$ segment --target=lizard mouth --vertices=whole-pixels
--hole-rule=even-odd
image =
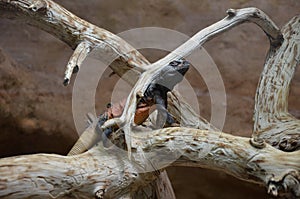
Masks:
[[[188,70],[190,66],[190,63],[188,61],[184,60],[183,59],[182,65],[179,71],[183,76]]]

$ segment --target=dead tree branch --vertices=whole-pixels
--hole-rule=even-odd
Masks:
[[[22,20],[28,24],[39,28],[55,36],[67,44],[73,49],[75,49],[74,53],[71,57],[66,69],[64,81],[65,86],[69,83],[72,73],[79,69],[82,62],[93,48],[96,48],[108,57],[112,57],[116,59],[110,66],[118,75],[123,76],[123,74],[129,70],[136,75],[126,80],[133,85],[137,79],[140,73],[144,67],[150,64],[139,52],[119,37],[105,30],[93,25],[78,17],[54,2],[50,0],[16,0],[12,1],[8,0],[0,0],[0,7],[1,11],[0,16]]]
[[[152,64],[151,63],[151,68],[142,73],[139,79],[132,90],[128,97],[122,116],[119,118],[115,118],[108,121],[103,125],[103,129],[107,128],[114,125],[123,126],[124,131],[128,150],[130,156],[131,145],[130,134],[135,131],[132,127],[134,119],[134,115],[136,110],[137,101],[137,97],[144,93],[147,87],[156,76],[160,70],[163,70],[163,66],[167,66],[172,60],[175,60],[188,55],[207,41],[228,30],[244,22],[252,22],[256,24],[263,29],[269,38],[270,42],[272,46],[278,46],[282,41],[282,36],[277,26],[261,11],[256,8],[246,8],[237,10],[231,9],[227,10],[228,16],[216,23],[200,31],[186,42],[180,46],[172,52],[163,58]]]
[[[188,41],[160,60],[151,64],[137,51],[123,40],[115,35],[91,24],[79,18],[57,4],[49,0],[0,0],[0,8],[2,16],[25,19],[28,23],[48,32],[65,42],[75,50],[69,61],[65,74],[64,83],[69,84],[72,73],[77,71],[85,57],[95,49],[100,50],[104,57],[112,57],[117,59],[109,66],[119,75],[131,84],[135,85],[128,97],[122,116],[108,121],[103,128],[118,124],[124,131],[130,159],[127,158],[127,152],[120,153],[120,149],[113,147],[106,150],[99,145],[82,154],[68,157],[44,154],[15,157],[0,159],[0,196],[9,198],[40,197],[59,197],[63,195],[78,197],[114,198],[129,195],[153,182],[157,177],[157,171],[149,172],[149,168],[156,168],[156,163],[174,161],[171,165],[205,167],[221,170],[243,180],[254,182],[266,186],[269,193],[275,196],[285,194],[295,197],[300,197],[300,157],[299,151],[289,153],[278,150],[266,144],[259,144],[259,138],[265,138],[261,130],[266,131],[265,125],[269,124],[258,115],[254,129],[256,130],[252,140],[230,135],[217,131],[206,122],[198,119],[190,107],[185,102],[185,112],[178,112],[181,101],[177,101],[170,97],[175,115],[184,114],[182,125],[197,122],[190,128],[167,128],[154,131],[139,133],[133,125],[134,115],[136,109],[137,97],[142,94],[158,72],[172,60],[186,56],[206,42],[220,34],[244,22],[251,22],[257,24],[267,35],[270,41],[271,49],[266,64],[270,69],[275,64],[283,62],[292,62],[285,67],[295,67],[299,61],[299,46],[296,41],[299,36],[299,17],[291,21],[292,28],[283,28],[284,38],[274,23],[261,11],[256,8],[248,8],[236,10],[231,9],[227,11],[228,16],[216,23],[200,31]],[[269,109],[265,109],[265,105],[270,103],[272,107],[281,106],[277,102],[281,96],[287,96],[287,91],[291,76],[281,78],[285,85],[273,95],[274,89],[267,84],[268,79],[264,77],[269,75],[270,71],[264,71],[256,99],[256,114],[263,112],[269,118]],[[277,112],[286,112],[286,108],[278,110],[275,107],[275,119]],[[292,52],[292,58],[286,60],[282,59],[289,56],[288,52]],[[122,75],[130,69],[132,73],[126,76]],[[291,69],[286,72],[293,75],[295,69]],[[299,143],[299,132],[294,139]],[[199,130],[195,128],[206,128],[210,131]],[[269,125],[268,130],[277,126]],[[284,122],[282,116],[278,121]],[[260,90],[264,87],[270,87],[265,90]],[[161,169],[170,166],[166,164]],[[286,104],[286,100],[281,100]]]
[[[106,198],[116,198],[128,193],[132,193],[139,188],[144,186],[156,178],[153,172],[147,173],[140,172],[148,165],[141,165],[142,160],[139,153],[133,153],[133,158],[137,162],[129,161],[126,155],[120,154],[118,150],[110,149],[106,151],[99,146],[87,152],[76,156],[66,156],[40,154],[6,158],[0,160],[0,170],[2,174],[0,178],[1,186],[0,192],[2,197],[19,198],[31,197],[35,195],[43,197],[68,195],[83,198],[94,197],[96,193],[103,192]],[[143,137],[137,135],[133,140],[133,151],[140,147],[144,152],[150,154],[148,157],[153,163],[170,159],[170,154],[181,154],[176,161],[171,164],[175,166],[188,166],[218,169],[228,173],[240,179],[261,184],[267,187],[269,192],[274,195],[287,191],[294,194],[299,197],[300,163],[300,151],[290,153],[281,151],[269,146],[262,149],[253,148],[248,139],[219,132],[205,131],[187,128],[175,128],[166,128],[143,135]]]
[[[290,85],[292,79],[296,68],[300,61],[300,24],[299,22],[300,16],[294,17],[294,18],[282,28],[283,38],[284,39],[282,45],[278,46],[271,46],[265,64],[257,89],[255,100],[254,127],[254,137],[263,139],[268,143],[275,147],[285,151],[292,151],[300,149],[300,121],[291,115],[288,111],[288,100]]]

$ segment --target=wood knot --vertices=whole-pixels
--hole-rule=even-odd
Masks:
[[[268,189],[268,194],[271,194],[273,196],[278,196],[278,190],[276,186],[276,185],[273,184],[269,184]]]
[[[266,147],[266,144],[263,139],[258,138],[254,137],[251,137],[249,141],[252,146],[256,148],[261,149]]]
[[[95,198],[98,199],[103,199],[104,198],[105,190],[104,189],[100,189],[96,191],[95,194]]]
[[[33,2],[28,8],[35,12],[47,13],[46,12],[48,8],[48,5],[46,1],[33,1]]]
[[[268,180],[268,193],[274,196],[285,195],[290,197],[287,198],[299,198],[300,196],[300,185],[299,180],[300,182],[299,176],[300,178],[298,171],[294,170],[288,170],[278,176],[274,176],[269,179]],[[283,193],[279,194],[279,191]]]
[[[70,80],[71,79],[65,78],[63,82],[63,85],[66,86],[69,84]]]
[[[236,16],[236,10],[234,9],[229,9],[225,12],[227,13],[229,17],[233,17]]]
[[[79,69],[79,66],[77,64],[73,69],[72,73],[74,73],[72,74],[78,73]]]

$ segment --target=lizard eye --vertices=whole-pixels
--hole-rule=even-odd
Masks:
[[[173,61],[169,63],[171,66],[176,66],[180,64],[181,63],[177,61]]]

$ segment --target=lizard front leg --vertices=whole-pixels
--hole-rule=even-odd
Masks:
[[[154,96],[154,100],[156,104],[157,112],[158,112],[157,115],[155,127],[157,129],[163,128],[166,123],[169,124],[174,124],[175,122],[175,121],[171,115],[167,110],[167,95],[165,94],[159,94]]]

